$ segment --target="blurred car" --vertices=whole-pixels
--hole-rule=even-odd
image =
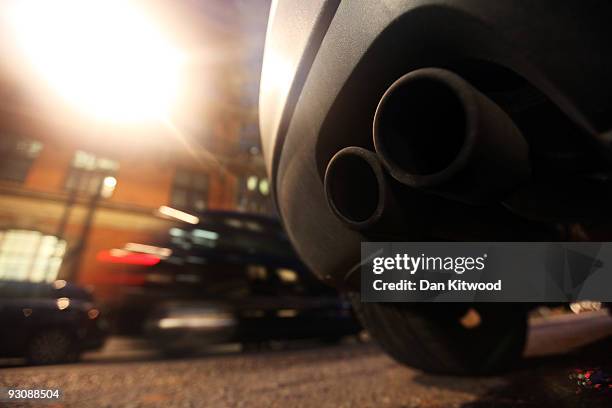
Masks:
[[[94,304],[91,294],[78,286],[59,280],[52,283],[38,283],[15,281],[0,281],[0,357],[24,357],[32,364],[48,364],[77,361],[83,351],[102,348],[107,335],[105,323],[100,315],[100,311]]]
[[[285,296],[277,297],[254,293],[246,298],[213,302],[168,302],[157,307],[146,323],[146,332],[151,341],[168,355],[180,355],[192,353],[206,345],[233,342],[241,342],[245,348],[257,347],[271,340],[281,341],[311,338],[316,338],[328,342],[337,342],[344,336],[358,334],[360,328],[353,316],[348,302],[334,295],[320,296]]]
[[[127,243],[124,248],[111,250],[100,254],[99,259],[107,263],[106,276],[117,276],[117,281],[136,282],[131,286],[124,285],[122,303],[116,307],[117,327],[142,326],[145,335],[167,352],[186,352],[205,344],[235,341],[249,344],[268,341],[311,337],[332,340],[358,333],[361,329],[353,315],[349,304],[336,290],[321,283],[311,274],[297,257],[277,220],[268,217],[230,212],[209,211],[198,215],[200,222],[196,225],[183,224],[169,229],[168,233],[153,243]]]

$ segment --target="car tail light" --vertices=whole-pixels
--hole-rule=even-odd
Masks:
[[[132,265],[153,266],[159,263],[161,259],[160,257],[154,255],[141,253],[136,253],[124,250],[116,249],[106,250],[98,252],[96,259],[100,262],[111,263],[128,264]]]

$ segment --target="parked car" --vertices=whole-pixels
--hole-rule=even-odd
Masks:
[[[612,29],[612,2],[600,0],[590,2],[524,1],[453,0],[441,1],[361,1],[273,2],[266,39],[259,101],[261,137],[267,170],[280,217],[299,255],[313,272],[326,282],[356,294],[354,303],[367,329],[388,353],[403,363],[429,371],[460,374],[502,370],[520,358],[526,338],[527,305],[360,303],[360,242],[369,241],[610,241],[612,129],[612,54],[608,53]],[[460,321],[471,311],[479,315],[479,328],[465,327]]]
[[[15,281],[0,281],[0,357],[25,357],[30,364],[47,364],[77,361],[82,352],[102,348],[107,335],[106,324],[92,298],[91,294],[82,288],[61,280],[50,283],[38,283]]]
[[[140,283],[123,289],[124,297],[117,310],[118,327],[141,325],[146,336],[168,353],[184,353],[209,343],[236,342],[251,344],[273,340],[304,338],[321,338],[329,341],[357,333],[362,329],[353,315],[348,301],[339,295],[335,289],[321,283],[306,268],[296,255],[279,222],[273,218],[232,212],[211,211],[198,214],[198,225],[183,224],[170,228],[168,232],[154,242],[140,243],[126,243],[125,247],[107,251],[98,258],[107,264],[107,277],[116,274],[131,277],[122,280]]]

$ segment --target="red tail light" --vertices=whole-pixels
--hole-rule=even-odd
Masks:
[[[96,259],[100,262],[124,264],[148,266],[154,266],[160,262],[160,258],[157,256],[149,254],[135,253],[123,250],[114,250],[103,250],[98,253]]]

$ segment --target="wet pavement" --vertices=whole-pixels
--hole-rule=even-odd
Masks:
[[[240,352],[230,346],[218,349],[196,358],[171,360],[161,358],[144,343],[114,338],[103,352],[86,355],[84,363],[43,367],[24,367],[5,364],[0,370],[0,386],[28,388],[62,388],[64,395],[63,400],[46,406],[63,407],[373,407],[558,407],[612,407],[612,394],[601,390],[581,390],[570,377],[575,370],[603,366],[612,368],[612,341],[604,338],[612,334],[612,319],[601,313],[595,314],[538,319],[532,323],[525,361],[515,370],[503,376],[480,378],[466,378],[430,375],[399,365],[382,353],[374,344],[349,341],[339,345],[325,347],[315,343],[294,344],[288,349],[255,353]],[[43,406],[39,401],[14,406]]]

